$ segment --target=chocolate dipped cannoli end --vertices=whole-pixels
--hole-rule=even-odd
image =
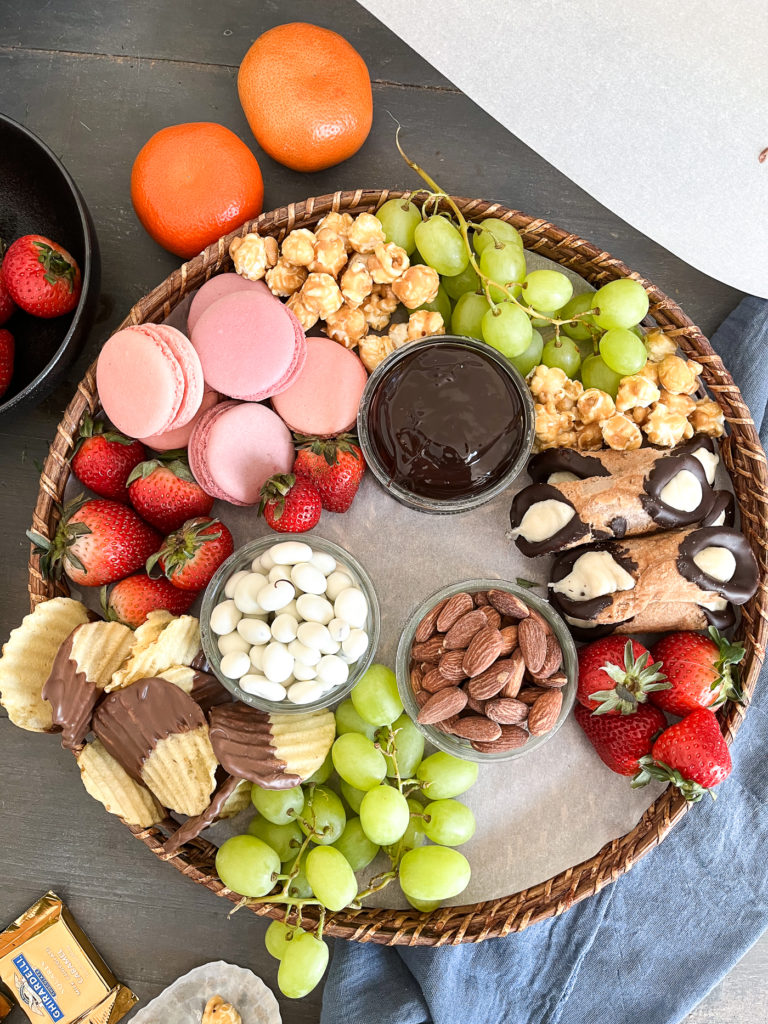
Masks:
[[[759,571],[756,559],[745,537],[738,531],[727,527],[713,526],[700,528],[689,533],[680,543],[677,567],[679,574],[700,588],[736,605],[745,604],[756,592],[759,580]]]
[[[555,486],[546,484],[533,484],[520,491],[513,500],[510,512],[511,536],[522,553],[528,557],[555,552],[579,543],[585,543],[591,539],[589,527],[581,520],[573,503]]]

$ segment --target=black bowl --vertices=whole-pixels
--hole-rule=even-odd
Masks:
[[[49,237],[67,249],[78,262],[82,275],[82,294],[75,310],[65,316],[49,319],[36,318],[17,309],[5,326],[15,337],[15,363],[13,379],[0,404],[0,415],[41,401],[56,385],[79,354],[91,323],[99,295],[100,265],[98,242],[90,213],[73,179],[48,146],[22,125],[0,113],[0,236],[7,245],[24,234],[39,234]]]

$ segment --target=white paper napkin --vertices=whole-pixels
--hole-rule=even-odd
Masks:
[[[213,995],[220,995],[238,1011],[244,1024],[281,1024],[281,1017],[277,1001],[271,990],[251,971],[219,960],[195,968],[174,982],[133,1017],[131,1024],[200,1024],[206,1003]]]

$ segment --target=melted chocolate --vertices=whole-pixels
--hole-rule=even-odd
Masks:
[[[733,527],[735,520],[735,499],[731,492],[724,490],[718,490],[713,493],[714,499],[711,507],[707,514],[702,521],[702,526],[711,526],[718,525],[728,527]],[[720,524],[716,524],[716,520],[724,513],[724,521]]]
[[[757,589],[759,578],[759,571],[755,557],[745,537],[738,531],[725,527],[703,527],[688,534],[680,544],[679,553],[676,563],[680,574],[706,592],[714,592],[736,605],[742,605],[753,596]],[[693,559],[700,551],[709,546],[724,547],[732,553],[736,562],[736,567],[733,577],[727,582],[719,581],[703,572],[695,563]]]
[[[545,484],[533,484],[520,491],[514,498],[510,511],[510,522],[513,529],[518,528],[525,514],[532,505],[541,501],[553,499],[567,505],[574,510],[574,516],[559,530],[550,537],[538,542],[529,541],[520,535],[514,540],[519,550],[527,557],[535,557],[542,554],[547,554],[559,549],[564,545],[568,545],[590,534],[589,527],[582,522],[574,505],[554,486]]]
[[[139,680],[125,688],[109,694],[98,707],[93,718],[93,731],[107,750],[135,781],[141,782],[141,772],[144,764],[160,740],[174,734],[193,730],[201,725],[206,725],[206,719],[200,707],[179,686],[160,678],[149,678]]]
[[[381,378],[369,405],[368,426],[372,446],[391,482],[420,497],[441,500],[473,496],[493,486],[509,472],[520,453],[525,431],[524,409],[514,381],[491,357],[468,349],[460,344],[447,341],[419,348],[400,359]]]
[[[577,559],[589,551],[609,551],[616,562],[627,572],[634,575],[639,567],[631,558],[626,548],[619,544],[602,542],[585,548],[576,548],[564,552],[555,559],[551,572],[551,583],[557,583],[569,575]],[[593,619],[604,609],[613,603],[613,593],[583,601],[576,601],[556,592],[552,592],[551,599],[564,614],[583,619]]]
[[[215,706],[233,702],[233,694],[226,690],[217,678],[210,673],[202,671],[194,671],[190,696],[201,708],[207,714]]]
[[[238,702],[214,707],[210,714],[210,737],[215,755],[225,770],[239,779],[246,779],[268,789],[283,789],[290,788],[300,783],[300,775],[286,771],[286,762],[278,758],[272,735],[270,717],[267,713]]]
[[[625,518],[620,516],[615,516],[608,524],[610,530],[614,537],[620,539],[625,536],[627,528],[627,522]]]
[[[705,470],[697,458],[687,453],[680,454],[676,453],[656,461],[652,469],[646,476],[643,483],[644,491],[640,498],[644,509],[652,520],[663,529],[670,530],[700,522],[708,513],[714,500],[714,493],[707,480]],[[696,508],[690,512],[682,511],[664,503],[661,498],[661,491],[682,470],[687,470],[695,476],[701,484],[702,498]]]
[[[164,844],[164,853],[171,855],[177,853],[181,846],[200,835],[203,831],[218,820],[227,801],[235,791],[241,780],[223,772],[224,777],[215,790],[208,806],[201,814],[187,819]]]
[[[80,627],[76,627],[59,648],[53,663],[50,674],[42,689],[42,697],[51,704],[53,722],[62,735],[62,746],[68,749],[75,749],[81,745],[90,731],[94,708],[102,691],[79,670],[77,664],[71,657],[74,638]]]
[[[719,456],[719,449],[715,439],[705,434],[700,433],[695,435],[687,441],[675,447],[673,454],[691,454],[703,448]]]
[[[545,483],[552,473],[564,471],[572,473],[580,479],[584,479],[596,476],[606,476],[610,475],[597,456],[589,456],[575,450],[566,448],[553,448],[542,451],[530,459],[527,469],[529,475],[535,483]]]

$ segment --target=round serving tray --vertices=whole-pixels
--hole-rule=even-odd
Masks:
[[[691,357],[703,364],[703,381],[722,409],[730,432],[722,445],[723,460],[732,481],[740,511],[742,529],[758,559],[761,582],[756,594],[743,608],[738,634],[748,649],[743,670],[745,705],[730,703],[718,714],[727,743],[731,743],[744,717],[763,660],[768,629],[768,479],[765,456],[753,422],[737,386],[703,334],[672,299],[619,260],[590,243],[547,222],[487,201],[457,197],[455,201],[469,221],[493,216],[511,222],[521,234],[526,248],[568,268],[596,287],[616,278],[630,277],[641,282],[650,296],[649,316]],[[661,842],[690,807],[676,788],[669,788],[649,807],[632,831],[606,844],[595,856],[523,891],[470,905],[442,908],[430,913],[369,907],[327,915],[325,931],[332,936],[384,944],[437,945],[471,942],[502,936],[558,914],[612,882]],[[219,271],[232,269],[228,251],[231,239],[252,230],[281,239],[294,228],[311,227],[329,211],[372,212],[388,199],[407,193],[372,189],[341,192],[306,200],[261,215],[181,266],[133,307],[120,327],[164,320],[184,296]],[[47,538],[53,535],[70,469],[69,459],[83,414],[99,411],[94,364],[87,371],[60,422],[43,469],[32,528]],[[142,843],[194,881],[237,904],[240,898],[225,888],[215,872],[216,847],[200,836],[169,858],[163,852],[164,835],[157,826],[146,829],[126,826]],[[66,584],[46,581],[40,573],[37,556],[30,552],[29,587],[31,606],[67,592]],[[259,915],[282,916],[283,906],[266,904],[250,908]],[[316,907],[306,907],[303,916],[307,924],[317,919]]]

